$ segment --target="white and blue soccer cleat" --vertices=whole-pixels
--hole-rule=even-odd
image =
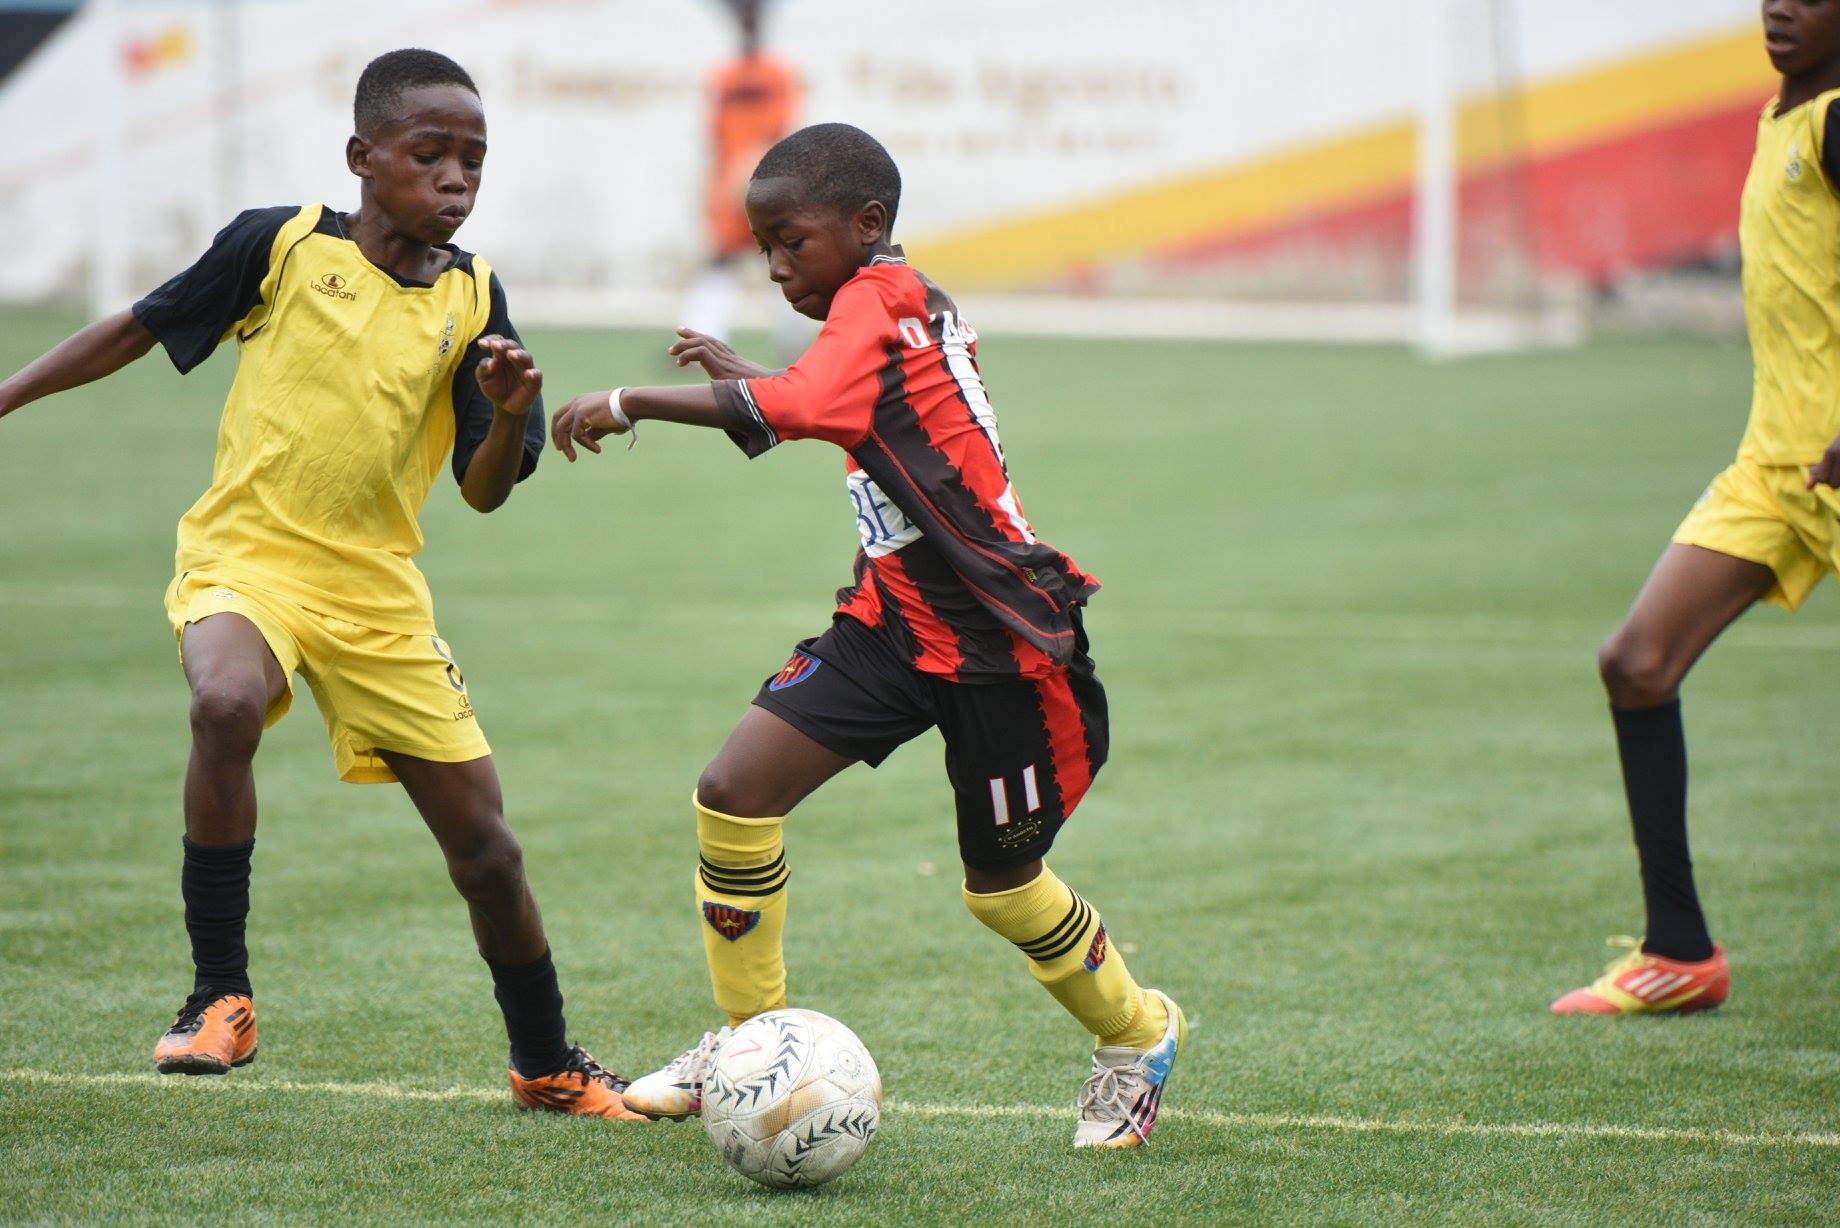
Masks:
[[[1166,1085],[1177,1056],[1187,1041],[1187,1022],[1178,1004],[1158,990],[1145,989],[1165,1004],[1169,1021],[1160,1043],[1145,1051],[1121,1046],[1104,1046],[1094,1050],[1092,1071],[1077,1100],[1079,1114],[1074,1147],[1125,1148],[1146,1145],[1156,1122]]]

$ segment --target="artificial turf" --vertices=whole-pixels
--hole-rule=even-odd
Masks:
[[[1427,365],[1397,350],[1033,341],[989,335],[982,356],[1015,478],[1037,529],[1106,581],[1087,618],[1112,705],[1113,760],[1054,851],[1057,871],[1098,905],[1137,975],[1181,1000],[1195,1028],[1147,1152],[1073,1154],[1070,1102],[1086,1069],[1081,1034],[959,902],[950,798],[932,734],[876,772],[852,768],[789,821],[793,998],[849,1022],[879,1060],[889,1101],[878,1142],[855,1170],[818,1192],[773,1195],[727,1170],[695,1126],[634,1126],[518,1114],[503,1091],[504,1036],[458,900],[402,792],[339,784],[307,693],[263,744],[250,944],[261,1019],[260,1060],[222,1080],[155,1079],[147,1054],[190,984],[177,888],[186,695],[160,605],[177,518],[207,482],[229,355],[181,381],[159,357],[0,423],[0,1219],[711,1223],[1809,1223],[1840,1218],[1840,846],[1832,810],[1840,609],[1825,592],[1798,616],[1756,611],[1717,646],[1686,689],[1701,892],[1735,969],[1732,1002],[1705,1017],[1614,1022],[1549,1017],[1547,1002],[1600,970],[1603,935],[1640,926],[1635,867],[1594,658],[1677,519],[1734,448],[1750,375],[1741,342],[1605,340],[1574,352]],[[824,623],[856,540],[835,453],[795,444],[750,465],[720,436],[653,425],[636,451],[544,466],[498,515],[476,516],[444,478],[426,510],[424,568],[498,762],[563,978],[573,1036],[608,1064],[636,1073],[669,1058],[713,1023],[690,890],[690,786],[763,677]],[[531,338],[556,405],[572,391],[661,376],[661,336],[538,330]],[[11,370],[75,325],[68,316],[0,313],[0,372]]]

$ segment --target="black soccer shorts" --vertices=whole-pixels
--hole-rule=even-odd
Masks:
[[[1096,676],[1083,629],[1078,632],[1074,657],[1066,669],[1048,678],[979,684],[951,682],[910,668],[875,632],[848,616],[838,616],[825,634],[801,642],[784,668],[766,681],[753,701],[834,752],[876,767],[901,745],[936,726],[944,737],[946,770],[955,795],[961,860],[976,868],[996,871],[1043,857],[1108,756],[1109,732],[1106,695]]]

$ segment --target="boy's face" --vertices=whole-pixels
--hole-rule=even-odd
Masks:
[[[1840,57],[1840,0],[1764,0],[1762,11],[1766,37],[1766,49],[1774,67],[1785,76],[1797,76],[1826,65]]]
[[[834,295],[864,264],[886,235],[886,209],[874,201],[848,216],[834,206],[807,199],[802,183],[789,177],[752,181],[747,192],[746,208],[752,231],[768,261],[769,275],[790,305],[801,314],[820,321],[827,317]]]
[[[446,244],[472,211],[479,186],[487,145],[483,108],[476,94],[455,84],[413,87],[402,92],[393,117],[376,128],[368,138],[354,136],[348,144],[348,163],[353,173],[370,182],[371,196],[399,232],[430,244]]]

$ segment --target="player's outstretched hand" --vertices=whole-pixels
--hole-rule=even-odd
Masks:
[[[513,340],[495,334],[480,338],[477,344],[488,355],[475,367],[475,375],[481,389],[497,408],[504,413],[522,416],[530,411],[542,386],[542,373],[535,366],[531,355]]]
[[[1840,487],[1840,438],[1836,438],[1828,447],[1819,461],[1811,466],[1805,488],[1811,490],[1820,485],[1826,485],[1832,487]]]
[[[555,416],[551,424],[552,443],[572,464],[577,458],[576,445],[597,454],[602,451],[598,441],[608,435],[625,433],[630,428],[615,419],[610,402],[610,391],[584,393],[572,399]]]
[[[743,358],[724,341],[686,327],[676,329],[679,339],[668,348],[668,353],[680,369],[693,363],[700,364],[711,379],[752,379],[770,377],[779,372]]]

